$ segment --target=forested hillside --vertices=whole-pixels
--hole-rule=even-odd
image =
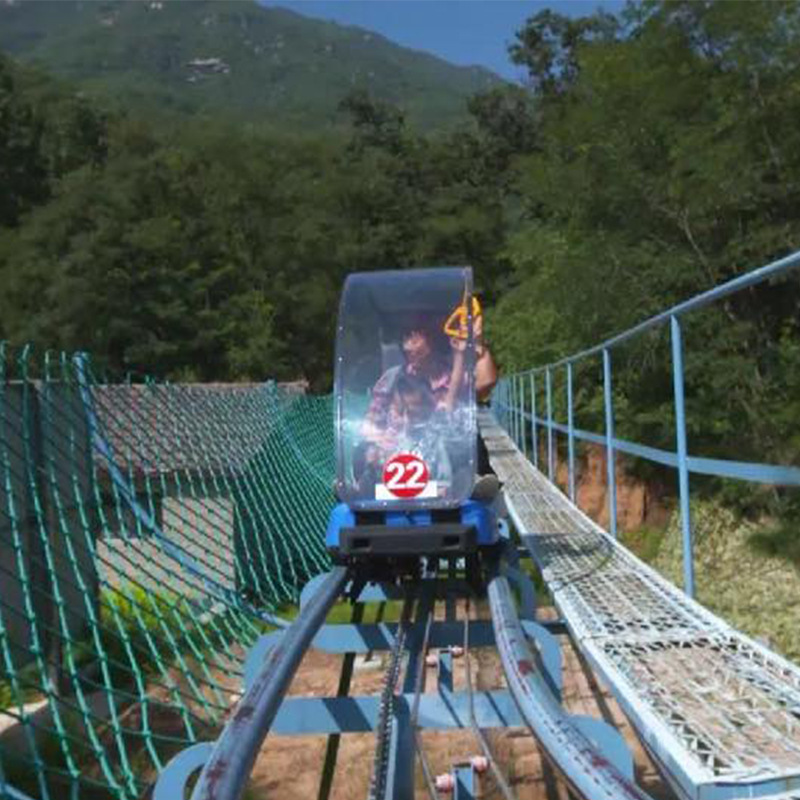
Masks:
[[[572,22],[544,12],[529,23],[512,52],[528,68],[537,105],[530,149],[512,160],[513,212],[503,252],[512,264],[512,283],[495,309],[493,337],[507,367],[541,363],[597,342],[681,300],[800,248],[800,131],[793,121],[800,112],[800,5],[789,2],[648,2],[627,9],[621,20],[599,16]],[[706,455],[785,464],[800,464],[800,279],[794,276],[744,292],[685,320],[687,420],[692,451]],[[613,352],[618,435],[655,446],[674,448],[672,379],[670,374],[668,328]],[[728,500],[744,508],[793,505],[800,509],[797,492],[768,491],[734,481],[723,487]],[[577,375],[579,398],[595,407],[578,424],[602,431],[601,362]],[[800,540],[794,531],[778,537],[800,560]]]
[[[343,121],[336,108],[340,98],[353,89],[368,90],[374,97],[401,106],[410,120],[426,129],[447,128],[467,120],[466,100],[471,94],[500,85],[502,79],[481,67],[458,67],[428,54],[403,48],[373,32],[309,18],[281,8],[264,8],[252,0],[143,0],[85,3],[78,0],[26,0],[0,3],[0,49],[27,63],[36,63],[109,103],[156,118],[217,117],[268,128],[337,128]]]
[[[530,19],[509,54],[530,73],[526,88],[503,86],[470,100],[471,122],[449,132],[423,133],[397,108],[360,90],[336,98],[347,129],[338,139],[309,126],[304,135],[259,132],[224,119],[184,127],[181,134],[109,108],[5,58],[0,65],[0,266],[4,288],[0,302],[1,336],[60,348],[86,348],[113,371],[148,371],[163,377],[214,380],[308,377],[317,390],[330,386],[334,308],[343,276],[354,270],[472,262],[490,307],[489,339],[505,369],[528,366],[586,346],[696,292],[800,247],[800,5],[786,2],[679,2],[632,6],[618,19],[604,14],[573,20],[545,11]],[[689,322],[687,394],[691,443],[698,452],[800,464],[800,286],[797,277],[742,294]],[[671,444],[672,391],[663,338],[615,354],[620,433],[657,445]],[[598,374],[578,375],[579,392],[595,402]],[[773,502],[761,494],[742,502]]]

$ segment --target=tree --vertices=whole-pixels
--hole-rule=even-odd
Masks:
[[[0,227],[16,225],[21,214],[34,204],[43,200],[48,194],[46,163],[41,151],[42,125],[36,118],[30,105],[23,96],[18,86],[16,71],[11,62],[0,54],[0,188]]]
[[[538,93],[544,95],[557,95],[567,91],[577,78],[580,70],[580,47],[585,44],[600,41],[613,41],[621,29],[615,16],[602,11],[588,17],[571,18],[546,8],[529,19],[523,29],[517,32],[515,41],[508,50],[513,63],[527,68],[531,86]]]
[[[343,98],[339,105],[339,110],[348,114],[356,134],[351,144],[355,147],[376,147],[398,155],[403,151],[407,132],[404,114],[396,106],[374,99],[365,89],[355,89]]]
[[[506,247],[515,269],[515,285],[499,304],[493,319],[501,358],[517,365],[528,352],[532,361],[557,355],[547,346],[555,339],[571,351],[593,344],[676,302],[798,247],[800,235],[796,217],[800,172],[796,119],[800,101],[800,10],[792,3],[649,3],[629,11],[624,36],[610,36],[602,19],[574,24],[545,14],[522,33],[515,54],[529,66],[537,102],[537,149],[515,162],[516,189],[522,202],[520,223]],[[747,292],[686,321],[687,395],[693,449],[721,456],[795,462],[798,457],[776,423],[793,380],[792,345],[798,338],[800,287],[796,278]],[[664,338],[654,337],[615,353],[615,384],[629,401],[618,422],[622,434],[671,447],[671,395]],[[537,324],[520,328],[518,308],[536,309]],[[552,312],[558,313],[558,337],[551,327]]]

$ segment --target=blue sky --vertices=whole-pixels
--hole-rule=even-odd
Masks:
[[[463,65],[480,64],[509,79],[519,78],[522,74],[508,60],[507,45],[513,41],[515,33],[530,16],[547,7],[570,16],[590,14],[600,6],[615,14],[624,6],[621,0],[480,0],[261,0],[263,5],[282,6],[305,15],[363,27],[380,33],[401,45],[431,52],[453,63]]]

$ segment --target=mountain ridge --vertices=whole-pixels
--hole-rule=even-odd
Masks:
[[[453,127],[467,118],[466,99],[473,94],[505,83],[484,67],[454,65],[433,54],[404,47],[369,29],[310,18],[288,9],[263,6],[250,0],[202,0],[186,4],[173,0],[134,0],[115,2],[5,0],[0,5],[0,48],[19,60],[40,66],[96,94],[116,98],[117,102],[179,114],[215,115],[225,113],[247,122],[264,122],[300,128],[310,125],[333,127],[340,123],[339,101],[354,89],[366,89],[373,97],[401,106],[412,123],[424,129]]]

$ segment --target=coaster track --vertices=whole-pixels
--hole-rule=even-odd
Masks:
[[[800,796],[800,669],[738,631],[695,602],[630,553],[584,514],[531,464],[490,414],[483,414],[481,425],[492,463],[505,485],[506,503],[520,538],[537,564],[576,645],[596,673],[608,684],[655,762],[681,797],[704,800],[735,797]]]
[[[539,565],[577,647],[609,685],[636,728],[644,745],[680,797],[702,800],[739,797],[794,798],[800,790],[800,744],[796,732],[800,706],[800,670],[730,628],[643,565],[581,513],[527,461],[490,414],[480,420],[492,462],[505,484],[506,503],[525,547]],[[501,558],[484,564],[482,592],[489,600],[493,638],[482,634],[481,646],[493,643],[499,654],[516,718],[507,713],[505,725],[524,723],[573,794],[591,800],[649,798],[633,779],[632,761],[618,734],[602,722],[572,716],[561,707],[546,639],[536,638],[530,588],[519,570],[516,547],[507,541]],[[368,800],[402,800],[413,792],[413,762],[418,755],[429,797],[439,796],[418,728],[428,725],[435,697],[425,694],[425,655],[436,644],[462,642],[468,660],[473,630],[483,623],[468,618],[471,590],[458,576],[442,577],[436,564],[421,580],[383,589],[382,599],[404,597],[402,617],[386,641],[389,657],[381,695],[367,724],[375,733],[375,759]],[[249,771],[283,701],[287,708],[280,731],[291,731],[294,699],[284,701],[283,694],[308,645],[328,646],[342,628],[341,652],[348,652],[344,626],[322,626],[328,608],[344,591],[351,576],[341,569],[313,582],[304,593],[300,615],[286,631],[276,634],[230,722],[205,762],[191,800],[236,800],[244,790]],[[449,693],[449,705],[465,712],[440,725],[472,728],[505,800],[514,796],[481,731],[468,667],[466,693]],[[434,599],[445,597],[451,608],[454,593],[466,599],[460,624],[434,622]],[[761,726],[736,727],[744,702],[761,720]],[[685,674],[681,692],[666,693],[679,674]],[[375,629],[389,626],[365,626],[371,649],[376,647]],[[521,588],[522,607],[518,610],[510,580]],[[335,713],[338,733],[353,729]],[[703,704],[691,703],[692,692],[703,692]],[[695,673],[686,672],[689,656],[694,656]],[[405,658],[404,689],[397,689]],[[720,684],[712,676],[722,671],[727,675]],[[755,748],[771,742],[761,753]]]
[[[486,588],[490,604],[491,625],[513,703],[519,711],[512,724],[526,723],[575,794],[590,800],[624,797],[646,800],[648,796],[635,786],[626,770],[588,736],[576,719],[562,709],[553,692],[538,646],[532,646],[514,603],[504,560],[489,565]],[[413,782],[413,762],[416,754],[422,762],[425,785],[431,798],[439,796],[418,729],[421,718],[430,714],[430,706],[423,708],[425,659],[438,625],[450,625],[453,642],[464,641],[464,657],[469,658],[470,639],[468,606],[464,604],[464,620],[452,630],[453,622],[434,623],[433,598],[451,593],[455,584],[467,597],[464,581],[442,578],[433,572],[404,587],[405,598],[401,621],[395,628],[382,690],[370,729],[375,730],[375,754],[368,800],[399,800],[406,797]],[[342,567],[320,580],[306,596],[299,616],[287,630],[270,636],[276,637],[215,746],[202,766],[202,771],[191,800],[235,800],[243,795],[254,760],[271,726],[293,673],[323,622],[327,610],[344,589],[349,576]],[[467,675],[468,693],[450,693],[452,703],[467,712],[454,723],[458,727],[469,727],[475,732],[498,786],[506,799],[514,797],[482,734],[475,709],[471,675]],[[191,773],[171,764],[164,772],[153,797],[158,800],[183,791]],[[408,655],[405,683],[415,690],[409,695],[396,692],[404,655]],[[412,608],[416,606],[416,620],[411,622]],[[516,555],[509,543],[506,553]]]

